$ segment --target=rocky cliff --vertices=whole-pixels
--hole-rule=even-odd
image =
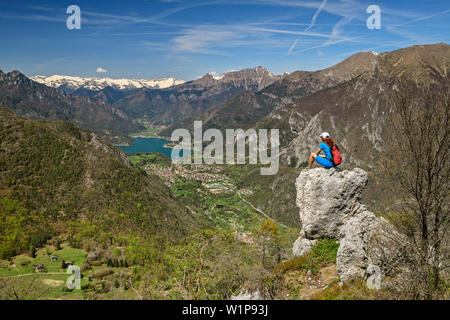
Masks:
[[[337,269],[342,282],[358,278],[365,278],[374,267],[380,269],[383,276],[389,277],[393,271],[393,268],[401,258],[403,237],[397,231],[392,224],[383,218],[377,217],[364,206],[360,202],[362,192],[368,181],[367,173],[363,169],[356,168],[350,171],[327,170],[322,168],[302,171],[296,180],[297,198],[297,205],[299,209],[299,215],[302,226],[300,236],[293,245],[293,256],[299,256],[308,252],[316,240],[322,238],[333,238],[340,241],[340,246],[337,253]]]

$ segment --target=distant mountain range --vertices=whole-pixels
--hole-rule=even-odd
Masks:
[[[152,89],[139,89],[128,93],[121,99],[113,102],[115,106],[128,115],[135,118],[145,118],[157,125],[169,125],[201,113],[213,107],[221,104],[238,94],[244,91],[258,91],[266,87],[276,81],[282,78],[282,76],[275,75],[263,67],[258,67],[237,71],[233,71],[225,73],[217,77],[210,73],[197,80],[189,81],[180,85],[158,90]]]
[[[209,73],[198,79],[186,82],[172,78],[160,80],[99,79],[58,76],[46,77],[36,76],[31,79],[49,86],[62,89],[75,95],[97,98],[115,106],[125,114],[133,118],[144,118],[155,125],[170,125],[178,121],[191,117],[220,104],[233,97],[237,94],[244,91],[258,91],[266,87],[284,76],[275,75],[262,66],[236,71],[231,71],[218,75],[214,73]]]
[[[44,76],[38,75],[29,78],[32,80],[44,84],[48,86],[64,90],[68,92],[73,92],[80,89],[85,89],[93,91],[99,91],[108,87],[118,90],[128,91],[129,90],[143,88],[165,88],[184,83],[185,81],[171,77],[167,78],[147,80],[143,79],[128,79],[124,78],[118,79],[106,78],[99,78],[79,77],[60,75]]]
[[[450,58],[447,44],[415,46],[387,53],[360,52],[329,68],[317,71],[297,71],[277,76],[261,66],[237,71],[226,72],[218,76],[212,73],[195,80],[185,82],[171,78],[161,80],[101,79],[57,76],[47,77],[33,77],[36,81],[45,82],[45,86],[26,78],[18,72],[0,73],[0,103],[31,119],[68,120],[82,127],[104,134],[113,132],[125,134],[136,132],[143,129],[132,119],[145,119],[155,125],[168,126],[160,134],[167,137],[175,127],[191,128],[193,120],[203,120],[204,128],[241,128],[260,127],[281,129],[282,147],[287,147],[305,129],[313,125],[309,122],[339,102],[345,97],[327,97],[333,92],[341,92],[347,82],[361,85],[365,81],[378,81],[381,88],[385,83],[377,76],[411,73],[413,78],[419,79],[428,76],[424,70],[445,71]],[[364,98],[353,91],[345,95],[346,103],[352,104]],[[299,161],[304,161],[302,149],[294,152]],[[339,117],[345,109],[341,110],[333,108]],[[367,103],[360,108],[369,108],[371,104]],[[310,100],[316,104],[307,107]],[[381,65],[389,65],[382,70]],[[347,101],[351,95],[353,101]]]
[[[216,128],[220,129],[231,128],[249,128],[255,125],[257,121],[262,119],[273,111],[279,109],[292,103],[303,97],[327,88],[333,87],[358,76],[372,67],[376,60],[376,54],[372,52],[360,52],[331,67],[323,70],[311,72],[307,71],[298,71],[281,76],[278,80],[260,90],[247,90],[240,93],[225,102],[185,120],[175,124],[162,131],[161,135],[169,136],[175,127],[191,128],[194,120],[202,120],[204,128]]]
[[[134,120],[125,115],[121,111],[99,99],[71,94],[63,90],[47,86],[31,80],[18,71],[14,71],[7,73],[3,73],[0,69],[0,106],[5,106],[19,114],[30,119],[41,120],[62,120],[69,121],[82,128],[91,130],[106,137],[111,141],[116,143],[129,141],[128,135],[144,129]]]

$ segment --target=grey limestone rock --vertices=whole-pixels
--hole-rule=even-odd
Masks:
[[[357,278],[364,278],[367,274],[367,269],[370,265],[379,267],[382,273],[392,269],[391,267],[401,259],[401,251],[402,235],[398,233],[394,226],[385,219],[376,216],[360,203],[361,194],[368,181],[367,173],[358,167],[352,170],[339,171],[331,169],[318,168],[301,172],[296,181],[297,201],[302,228],[300,236],[293,245],[293,256],[300,256],[306,254],[314,244],[317,239],[328,238],[333,238],[340,241],[340,246],[337,253],[337,270],[343,282]]]

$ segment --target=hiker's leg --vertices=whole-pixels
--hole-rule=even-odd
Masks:
[[[329,160],[326,158],[319,155],[315,157],[316,162],[325,168],[328,169],[332,167],[333,167],[333,163]]]
[[[311,153],[308,164],[308,167],[311,168],[313,163],[314,163],[314,161],[317,155],[315,153]]]

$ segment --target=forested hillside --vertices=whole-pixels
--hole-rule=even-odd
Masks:
[[[66,237],[78,237],[78,241],[82,241],[82,232],[88,232],[95,240],[114,242],[124,236],[140,236],[145,237],[159,235],[173,240],[196,230],[197,224],[192,216],[182,204],[174,200],[169,190],[158,177],[132,167],[123,153],[95,134],[78,128],[68,122],[40,122],[21,118],[5,108],[0,108],[0,195],[2,203],[2,243],[1,254],[3,258],[29,250],[30,246],[38,246],[44,244],[50,237],[60,234]]]

